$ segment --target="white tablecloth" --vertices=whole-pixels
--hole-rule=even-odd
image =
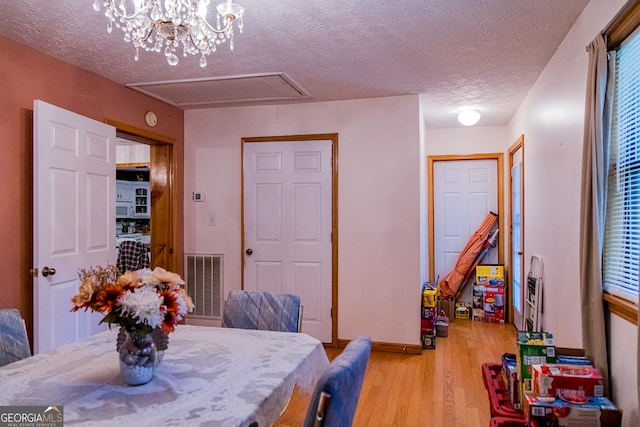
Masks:
[[[255,421],[261,426],[268,426],[276,420],[286,405],[296,383],[304,390],[310,391],[319,375],[329,362],[320,341],[305,334],[203,327],[180,325],[170,336],[169,347],[151,382],[141,386],[125,386],[120,378],[118,357],[115,347],[117,330],[106,331],[81,342],[66,345],[53,350],[0,368],[0,405],[59,405],[64,407],[64,425],[155,426],[247,426]]]

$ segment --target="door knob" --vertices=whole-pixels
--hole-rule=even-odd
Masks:
[[[518,255],[522,255],[524,253],[522,251],[518,251],[517,253]]]
[[[45,266],[42,270],[42,276],[44,277],[51,276],[55,275],[56,271],[55,268],[50,268]]]
[[[249,249],[246,249],[245,254],[249,256],[252,255],[253,251],[251,248],[247,248]]]

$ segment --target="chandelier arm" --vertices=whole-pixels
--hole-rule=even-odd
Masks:
[[[140,41],[145,42],[150,39],[150,38],[154,32],[154,31],[156,27],[156,23],[154,22],[152,26],[150,26],[147,33],[145,37],[140,39]]]
[[[200,21],[212,32],[216,34],[222,34],[228,32],[231,27],[232,27],[234,22],[236,18],[227,16],[228,21],[227,24],[223,29],[219,30],[211,26],[211,24],[205,19],[200,18]]]
[[[133,19],[137,17],[148,10],[152,8],[152,6],[148,5],[146,5],[143,7],[138,11],[131,15],[128,15],[120,13],[115,5],[114,0],[108,0],[108,5],[105,7],[111,10],[115,17],[130,20],[128,19]]]

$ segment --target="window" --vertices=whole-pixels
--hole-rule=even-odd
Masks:
[[[604,252],[604,288],[606,292],[633,302],[637,302],[640,264],[640,39],[640,34],[638,29],[622,43],[617,53],[616,76],[616,83],[613,106],[613,117],[611,129],[610,162],[608,181]]]

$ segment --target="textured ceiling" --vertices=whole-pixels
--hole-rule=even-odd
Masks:
[[[93,0],[0,0],[0,34],[8,37],[125,85],[142,85],[158,82],[214,80],[203,93],[211,92],[215,99],[210,103],[199,97],[197,104],[180,104],[184,109],[238,105],[308,102],[419,94],[428,128],[458,127],[455,115],[462,107],[474,107],[484,114],[479,125],[505,125],[586,5],[589,0],[285,0],[236,0],[245,7],[244,34],[236,33],[234,52],[223,45],[208,58],[209,65],[203,69],[198,64],[199,57],[181,58],[178,66],[170,67],[161,53],[140,52],[139,62],[134,61],[135,49],[123,40],[119,29],[107,34],[105,17],[92,9]],[[263,94],[259,100],[246,101],[252,93],[237,85],[232,88],[236,101],[229,99],[229,89],[217,88],[220,77],[282,75],[302,96],[269,97]]]

